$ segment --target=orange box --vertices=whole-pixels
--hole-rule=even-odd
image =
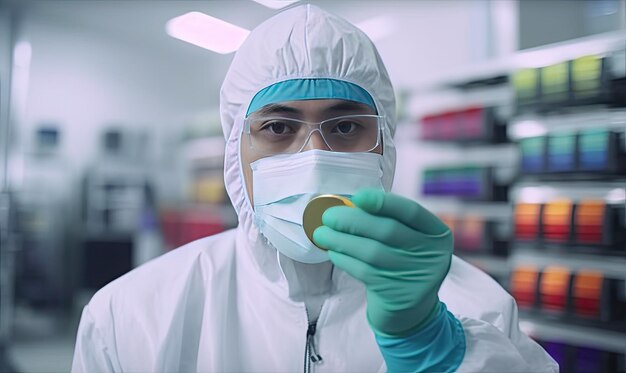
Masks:
[[[541,207],[541,204],[533,203],[518,203],[515,208],[514,215],[514,220],[515,238],[522,240],[533,240],[537,238],[539,230],[539,223]]]
[[[562,200],[556,200],[545,204],[543,211],[543,236],[546,241],[557,242],[568,242],[571,229],[571,220],[573,203],[569,200],[564,199]]]
[[[565,311],[567,304],[568,291],[570,279],[570,271],[567,267],[549,266],[544,269],[541,279],[540,288],[540,301],[541,307],[548,310],[561,311],[561,312]]]
[[[520,308],[530,308],[534,306],[538,276],[539,272],[537,266],[528,265],[523,266],[519,266],[514,269],[511,276],[510,289],[511,293],[516,300]]]
[[[485,241],[485,222],[483,218],[479,216],[465,216],[462,222],[462,225],[460,231],[462,232],[461,237],[462,241],[460,243],[464,250],[477,252],[484,249]]]
[[[604,242],[603,232],[603,228],[605,221],[605,216],[607,209],[605,202],[601,200],[586,200],[578,202],[575,214],[575,237],[577,242],[581,243],[600,244]]]
[[[598,271],[584,270],[578,272],[574,278],[572,293],[574,304],[574,313],[579,316],[594,317],[599,318],[603,283],[604,281],[604,277],[602,273]]]

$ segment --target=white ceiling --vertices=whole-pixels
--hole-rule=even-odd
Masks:
[[[274,13],[272,10],[251,1],[238,0],[220,1],[139,1],[99,0],[95,1],[77,0],[27,0],[20,2],[28,12],[34,12],[41,16],[81,27],[89,28],[99,32],[140,44],[146,47],[161,48],[168,48],[172,46],[171,39],[165,32],[165,24],[169,19],[190,11],[200,11],[239,25],[246,28],[252,28],[260,22]]]

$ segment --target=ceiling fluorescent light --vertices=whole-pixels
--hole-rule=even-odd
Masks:
[[[246,38],[250,31],[217,18],[198,12],[190,12],[171,19],[166,23],[166,30],[169,35],[173,37],[195,45],[218,53],[225,54],[231,53],[237,50]]]
[[[300,0],[251,0],[272,9],[280,9],[285,7],[298,1]]]

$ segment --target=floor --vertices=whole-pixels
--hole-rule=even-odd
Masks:
[[[82,304],[74,310],[61,314],[57,311],[49,312],[23,307],[15,308],[14,326],[12,337],[6,349],[6,357],[15,373],[31,373],[40,372],[44,373],[70,372],[75,341],[75,336],[82,308]]]

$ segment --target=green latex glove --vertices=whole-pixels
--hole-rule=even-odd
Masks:
[[[447,226],[434,215],[414,201],[380,190],[364,189],[357,192],[352,199],[357,208],[343,206],[330,208],[323,214],[322,221],[324,225],[316,229],[313,235],[314,242],[319,246],[328,250],[330,259],[334,264],[365,284],[367,296],[367,314],[370,325],[377,333],[393,337],[401,337],[414,334],[437,314],[439,307],[438,290],[449,269],[453,248],[453,236]]]

